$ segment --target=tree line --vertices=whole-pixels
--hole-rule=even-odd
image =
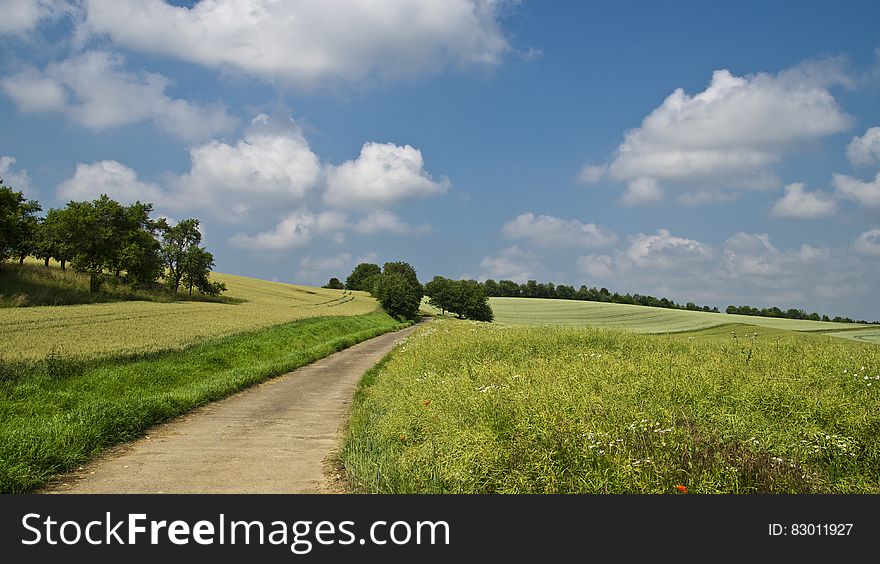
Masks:
[[[854,320],[848,317],[836,316],[832,318],[827,315],[820,315],[817,313],[808,313],[804,310],[792,308],[784,311],[777,307],[764,308],[760,309],[746,305],[740,306],[729,305],[726,309],[726,313],[732,314],[791,319],[819,321],[826,321],[844,323],[880,324],[880,321],[876,321]]]
[[[529,280],[522,285],[510,280],[497,281],[489,279],[482,283],[487,295],[491,297],[514,297],[560,299],[614,303],[687,310],[719,313],[718,307],[699,306],[691,302],[681,305],[667,298],[657,298],[653,296],[640,294],[621,294],[610,291],[606,288],[589,287],[582,285],[577,289],[570,285],[555,285],[551,282],[539,283],[534,280]]]
[[[367,291],[371,293],[388,313],[397,318],[413,320],[419,318],[419,308],[423,296],[428,296],[430,304],[445,313],[446,311],[456,314],[459,318],[480,321],[492,321],[494,317],[483,285],[473,280],[451,280],[438,276],[423,286],[419,281],[415,269],[407,262],[386,262],[381,270],[377,264],[369,263],[359,263],[347,278],[344,284],[337,278],[331,278],[325,288]]]
[[[42,217],[38,215],[42,208],[38,201],[26,199],[23,194],[3,185],[0,179],[0,263],[14,257],[21,265],[28,255],[43,260],[46,267],[54,258],[64,271],[70,263],[75,270],[89,275],[89,292],[98,292],[103,282],[112,276],[136,289],[150,289],[162,286],[175,295],[182,286],[191,295],[194,290],[207,295],[218,295],[227,289],[224,284],[210,281],[209,276],[214,264],[213,255],[202,245],[198,219],[189,218],[172,225],[164,218],[152,219],[153,204],[139,202],[125,206],[103,194],[93,201],[71,201],[63,208],[51,208]]]

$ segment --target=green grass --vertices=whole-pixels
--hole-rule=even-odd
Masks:
[[[89,292],[89,277],[70,268],[62,271],[57,264],[52,263],[46,268],[41,261],[27,259],[24,264],[12,263],[3,263],[0,267],[0,308],[73,305],[128,301],[149,301],[156,302],[195,301],[226,303],[238,303],[244,300],[234,298],[207,296],[195,293],[191,296],[185,292],[180,292],[176,297],[161,287],[150,290],[136,290],[112,277],[107,277],[99,292]]]
[[[817,335],[736,325],[689,333],[656,335],[590,327],[512,327],[440,319],[417,331],[363,380],[355,402],[341,455],[355,490],[394,493],[675,493],[678,484],[696,493],[880,493],[880,346]]]
[[[24,492],[40,486],[52,475],[76,466],[110,445],[136,438],[150,426],[274,376],[291,370],[361,341],[403,327],[384,312],[358,316],[313,318],[209,341],[179,350],[145,354],[73,359],[51,355],[39,360],[0,362],[0,492]]]
[[[649,307],[635,305],[569,300],[555,300],[532,298],[497,298],[489,298],[497,323],[521,326],[550,325],[565,326],[589,326],[617,328],[643,333],[661,333],[693,331],[735,323],[751,325],[767,329],[825,332],[837,334],[853,329],[861,329],[878,332],[877,328],[860,324],[853,324],[747,316]]]

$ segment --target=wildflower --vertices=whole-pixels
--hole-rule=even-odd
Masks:
[[[688,493],[688,488],[681,484],[679,484],[675,486],[675,488],[678,492],[686,494]]]
[[[425,400],[422,402],[425,407],[429,406],[431,402],[429,401],[431,400]]]

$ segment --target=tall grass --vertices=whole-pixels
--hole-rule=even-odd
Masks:
[[[63,271],[55,266],[46,267],[29,259],[24,264],[10,263],[0,264],[0,308],[18,307],[74,305],[126,301],[172,302],[182,300],[227,303],[239,303],[244,300],[222,296],[208,296],[197,293],[190,295],[184,292],[175,296],[159,285],[152,289],[136,289],[111,276],[107,276],[100,292],[89,292],[89,276],[69,269]]]
[[[439,320],[413,334],[361,383],[341,454],[354,488],[360,491],[482,493],[675,493],[679,485],[694,493],[880,493],[880,347],[819,336],[775,331],[768,337],[755,332],[680,336],[648,335],[598,328],[522,328]]]
[[[60,354],[50,354],[39,360],[19,362],[0,362],[0,492],[25,492],[42,484],[53,474],[74,467],[108,446],[137,437],[150,426],[183,413],[201,404],[218,399],[273,376],[286,372],[356,343],[403,326],[383,312],[359,316],[314,318],[210,341],[181,350],[159,353],[87,359],[72,359]]]

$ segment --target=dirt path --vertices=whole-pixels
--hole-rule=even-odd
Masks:
[[[362,375],[392,349],[393,345],[412,331],[412,327],[402,331],[386,334],[364,342],[220,401],[209,404],[172,421],[150,429],[146,437],[114,448],[80,470],[61,476],[41,493],[315,493],[329,490],[324,473],[325,460],[335,447],[356,386]]]

